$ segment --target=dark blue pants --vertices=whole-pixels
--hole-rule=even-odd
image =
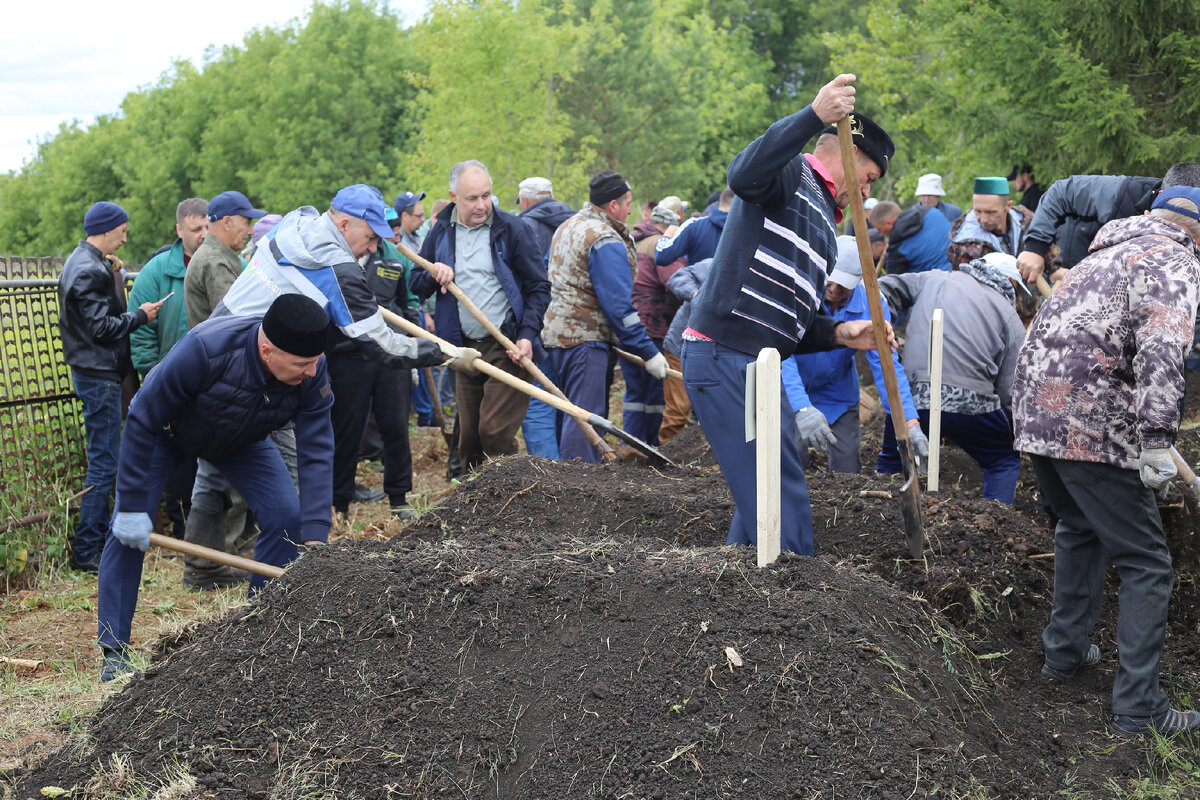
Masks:
[[[560,381],[559,386],[571,403],[600,416],[605,416],[607,388],[607,374],[609,354],[609,344],[601,342],[586,342],[571,348],[549,348],[550,358]],[[572,417],[564,414],[559,424],[558,439],[560,459],[569,460],[577,458],[589,463],[598,463],[602,456],[587,440]]]
[[[1059,519],[1055,532],[1054,595],[1050,621],[1042,634],[1046,665],[1068,673],[1077,667],[1090,645],[1089,637],[1100,616],[1104,590],[1104,574],[1109,561],[1117,567],[1120,577],[1117,637],[1119,664],[1112,691],[1113,714],[1144,716],[1159,714],[1168,709],[1168,699],[1159,686],[1159,664],[1163,650],[1168,609],[1173,582],[1172,564],[1154,494],[1141,483],[1138,471],[1106,464],[1069,461],[1030,455],[1042,496]]]
[[[559,412],[553,407],[535,398],[531,398],[528,409],[522,423],[522,435],[524,439],[527,453],[533,456],[554,460],[559,459],[558,436]],[[537,366],[549,380],[557,386],[560,380],[549,357]],[[536,380],[530,381],[540,386]]]
[[[88,464],[84,487],[91,489],[80,499],[80,520],[74,535],[74,558],[77,563],[94,562],[108,535],[111,515],[110,496],[116,476],[121,434],[121,410],[122,392],[120,380],[96,377],[72,369],[71,375],[75,391],[83,406]],[[156,505],[159,495],[155,494]]]
[[[255,443],[238,452],[211,462],[244,497],[260,528],[254,551],[254,560],[281,567],[297,558],[300,530],[300,512],[298,495],[282,456],[269,438]],[[122,545],[111,533],[102,551],[98,580],[98,638],[103,648],[120,649],[129,644],[132,621],[136,606],[144,556],[144,552]],[[145,487],[148,506],[142,510],[153,519],[163,487],[184,456],[166,435],[158,436],[150,462],[151,484]],[[257,592],[268,580],[262,576],[251,575],[250,594]]]
[[[412,488],[412,465],[408,426],[408,406],[411,377],[409,370],[389,368],[378,362],[346,355],[336,354],[326,359],[329,382],[335,398],[330,414],[334,438],[333,479],[333,506],[340,511],[346,511],[353,497],[359,449],[369,412],[373,409],[383,443],[384,489],[393,505],[405,503],[406,495]]]
[[[1011,506],[1014,502],[1020,464],[1020,457],[1013,448],[1013,438],[1007,415],[1002,409],[981,415],[969,415],[943,412],[941,416],[941,434],[956,443],[982,467],[984,473],[982,493],[984,498],[997,500]],[[897,473],[901,471],[901,464],[891,420],[889,415],[885,420],[883,440],[876,468],[879,473]],[[918,413],[923,431],[929,432],[929,411],[921,408]]]
[[[418,384],[411,387],[410,393],[412,410],[416,413],[419,427],[431,427],[435,425],[436,421],[433,411],[433,403],[431,399],[431,388],[425,368],[420,368],[418,372]]]
[[[663,382],[653,377],[641,366],[621,358],[620,365],[626,387],[623,399],[623,409],[622,426],[627,432],[648,443],[657,446],[659,442],[658,434],[660,429],[665,406]],[[661,351],[662,340],[653,340]]]
[[[744,428],[746,367],[754,357],[709,341],[684,341],[682,360],[685,386],[694,412],[704,431],[733,497],[736,507],[726,544],[755,544],[757,532],[756,441],[746,442]],[[803,468],[795,441],[794,412],[781,388],[781,464],[781,550],[813,555],[813,539],[811,510]]]

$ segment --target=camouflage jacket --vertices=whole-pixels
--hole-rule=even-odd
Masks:
[[[635,274],[636,256],[635,246],[625,226],[609,217],[589,202],[583,208],[559,227],[552,240],[548,258],[548,269],[551,285],[551,299],[545,315],[541,341],[549,348],[570,348],[589,341],[599,341],[619,345],[620,340],[602,307],[593,284],[589,268],[589,256],[596,245],[615,239],[623,243],[628,253],[631,282]]]
[[[1184,390],[1184,354],[1191,347],[1200,286],[1200,251],[1184,228],[1150,215],[1110,221],[1098,231],[1089,255],[1074,267],[1039,311],[1018,356],[1013,392],[1016,450],[1067,460],[1105,463],[1136,470],[1141,449],[1170,447],[1180,423],[1180,403]]]

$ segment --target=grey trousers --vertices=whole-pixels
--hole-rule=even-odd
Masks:
[[[1159,664],[1163,650],[1169,599],[1173,583],[1172,565],[1153,491],[1143,485],[1137,471],[1099,463],[1076,462],[1031,455],[1031,459],[1042,497],[1059,519],[1055,534],[1054,595],[1050,621],[1042,634],[1046,665],[1065,672],[1077,668],[1090,645],[1089,637],[1102,609],[1105,569],[1111,561],[1120,574],[1117,640],[1120,660],[1112,692],[1113,714],[1141,716],[1156,715],[1170,707],[1159,685]]]
[[[861,470],[861,462],[860,455],[861,435],[859,417],[859,404],[855,403],[849,410],[830,423],[830,427],[837,440],[828,453],[828,472],[858,474]],[[807,468],[810,458],[808,449],[797,442],[803,466]]]

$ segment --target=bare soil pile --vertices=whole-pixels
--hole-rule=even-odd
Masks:
[[[1038,673],[1053,576],[1052,535],[1036,515],[980,499],[971,480],[923,500],[929,546],[923,562],[907,560],[896,480],[874,476],[810,475],[818,558],[787,557],[760,572],[752,550],[722,547],[733,504],[701,436],[691,429],[665,448],[678,462],[704,465],[659,470],[643,464],[584,465],[515,457],[488,466],[390,543],[343,542],[307,555],[240,613],[163,646],[163,657],[105,705],[80,747],[65,749],[15,781],[17,798],[35,797],[43,785],[84,787],[119,753],[139,775],[158,776],[177,764],[199,781],[194,797],[482,798],[885,797],[1049,797],[1065,787],[1103,797],[1108,779],[1124,786],[1156,763],[1144,744],[1118,741],[1107,734],[1107,695],[1115,669],[1113,599],[1096,635],[1105,659],[1066,687],[1047,684]],[[1200,677],[1195,625],[1196,587],[1185,569],[1177,585],[1164,668],[1170,685],[1186,692]],[[1173,547],[1193,532],[1187,506],[1168,511]]]

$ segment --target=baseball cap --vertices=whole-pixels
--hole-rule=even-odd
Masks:
[[[228,216],[238,215],[253,219],[257,219],[265,216],[268,212],[253,207],[245,195],[235,190],[228,190],[217,195],[207,204],[207,214],[210,222],[219,220]]]
[[[521,181],[518,187],[519,193],[528,197],[552,192],[552,184],[550,180],[543,177],[530,177]]]
[[[375,234],[384,239],[392,238],[394,234],[386,219],[385,213],[386,205],[381,194],[373,187],[363,184],[356,184],[340,189],[331,202],[332,207],[350,216],[365,220]]]
[[[828,276],[828,281],[832,282],[851,290],[856,288],[862,277],[862,271],[855,237],[845,235],[841,235],[836,238],[837,250],[837,260],[834,268]]]
[[[1154,209],[1166,209],[1200,221],[1200,213],[1171,203],[1170,200],[1178,198],[1189,200],[1200,209],[1200,188],[1183,185],[1166,188],[1156,197],[1152,205]]]
[[[402,213],[411,206],[420,201],[426,196],[426,192],[414,193],[406,191],[398,195],[395,199],[393,207],[397,215]]]

